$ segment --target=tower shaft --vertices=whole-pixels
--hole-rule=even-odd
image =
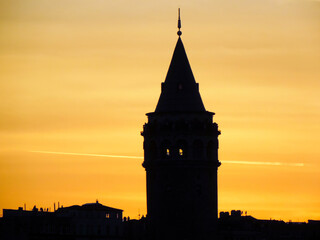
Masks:
[[[194,78],[180,35],[179,36],[173,55],[165,81],[162,85],[160,98],[154,112],[148,113],[148,122],[144,125],[142,135],[144,139],[144,159],[143,166],[146,171],[147,195],[147,206],[148,238],[153,240],[174,239],[216,239],[217,208],[218,204],[217,189],[217,171],[220,164],[218,157],[218,137],[220,133],[217,124],[212,121],[214,113],[206,111],[199,92],[199,87]]]

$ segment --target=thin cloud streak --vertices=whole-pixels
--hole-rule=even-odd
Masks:
[[[305,166],[304,163],[291,163],[275,162],[263,162],[247,161],[221,161],[224,163],[238,164],[255,165],[264,165],[281,166],[290,166],[301,167]]]
[[[96,154],[78,153],[61,152],[45,151],[30,151],[28,152],[37,153],[51,154],[66,155],[84,156],[102,157],[115,158],[124,158],[139,159],[143,159],[143,157],[135,156],[131,156],[113,155]]]
[[[28,152],[37,153],[50,154],[65,155],[84,156],[100,157],[113,158],[120,158],[139,159],[143,159],[143,157],[138,156],[134,156],[114,155],[97,154],[81,153],[76,153],[64,152],[44,151],[30,151]],[[260,165],[279,166],[286,166],[301,167],[305,166],[304,163],[293,163],[273,162],[266,162],[246,161],[237,161],[227,160],[223,160],[222,163],[233,164],[255,165]]]

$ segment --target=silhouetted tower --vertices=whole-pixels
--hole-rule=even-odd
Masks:
[[[217,215],[217,170],[220,165],[218,158],[218,136],[220,132],[217,124],[212,122],[214,113],[206,111],[199,92],[199,85],[195,81],[181,38],[181,23],[179,12],[178,29],[178,39],[165,81],[161,86],[161,93],[155,112],[147,113],[148,121],[144,126],[142,134],[144,138],[144,159],[143,166],[146,170],[147,192],[148,239],[215,239]]]

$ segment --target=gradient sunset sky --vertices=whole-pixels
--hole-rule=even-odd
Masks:
[[[141,165],[143,153],[141,131],[146,119],[145,113],[154,111],[160,94],[160,87],[165,78],[177,39],[177,9],[181,7],[182,29],[182,39],[206,109],[216,113],[214,119],[221,129],[219,156],[222,165],[218,170],[219,188],[219,211],[239,209],[261,219],[277,219],[297,221],[320,218],[320,1],[299,0],[160,0],[116,0],[0,0],[0,210],[8,208],[16,209],[25,204],[29,210],[35,205],[53,210],[53,202],[66,206],[95,202],[97,198],[102,204],[123,209],[125,216],[136,218],[146,212],[145,171]]]

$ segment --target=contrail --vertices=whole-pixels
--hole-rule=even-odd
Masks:
[[[84,156],[105,157],[112,158],[124,158],[139,159],[143,159],[143,157],[135,156],[131,156],[113,155],[95,154],[82,153],[78,153],[62,152],[43,151],[30,151],[28,152],[39,153],[51,154],[66,155]]]
[[[303,167],[304,165],[304,163],[291,163],[275,162],[264,162],[248,161],[232,161],[229,160],[225,161],[221,161],[224,163],[238,164],[255,165],[264,165],[281,166],[288,166]]]
[[[44,151],[30,151],[28,152],[37,153],[51,154],[64,155],[85,156],[99,157],[114,158],[120,158],[139,159],[143,159],[143,157],[139,156],[135,156],[115,155],[96,154],[82,153],[78,153],[64,152]],[[286,166],[303,167],[305,163],[293,163],[273,162],[267,162],[247,161],[239,161],[227,160],[223,160],[222,163],[233,164],[255,165],[260,165],[279,166]]]

